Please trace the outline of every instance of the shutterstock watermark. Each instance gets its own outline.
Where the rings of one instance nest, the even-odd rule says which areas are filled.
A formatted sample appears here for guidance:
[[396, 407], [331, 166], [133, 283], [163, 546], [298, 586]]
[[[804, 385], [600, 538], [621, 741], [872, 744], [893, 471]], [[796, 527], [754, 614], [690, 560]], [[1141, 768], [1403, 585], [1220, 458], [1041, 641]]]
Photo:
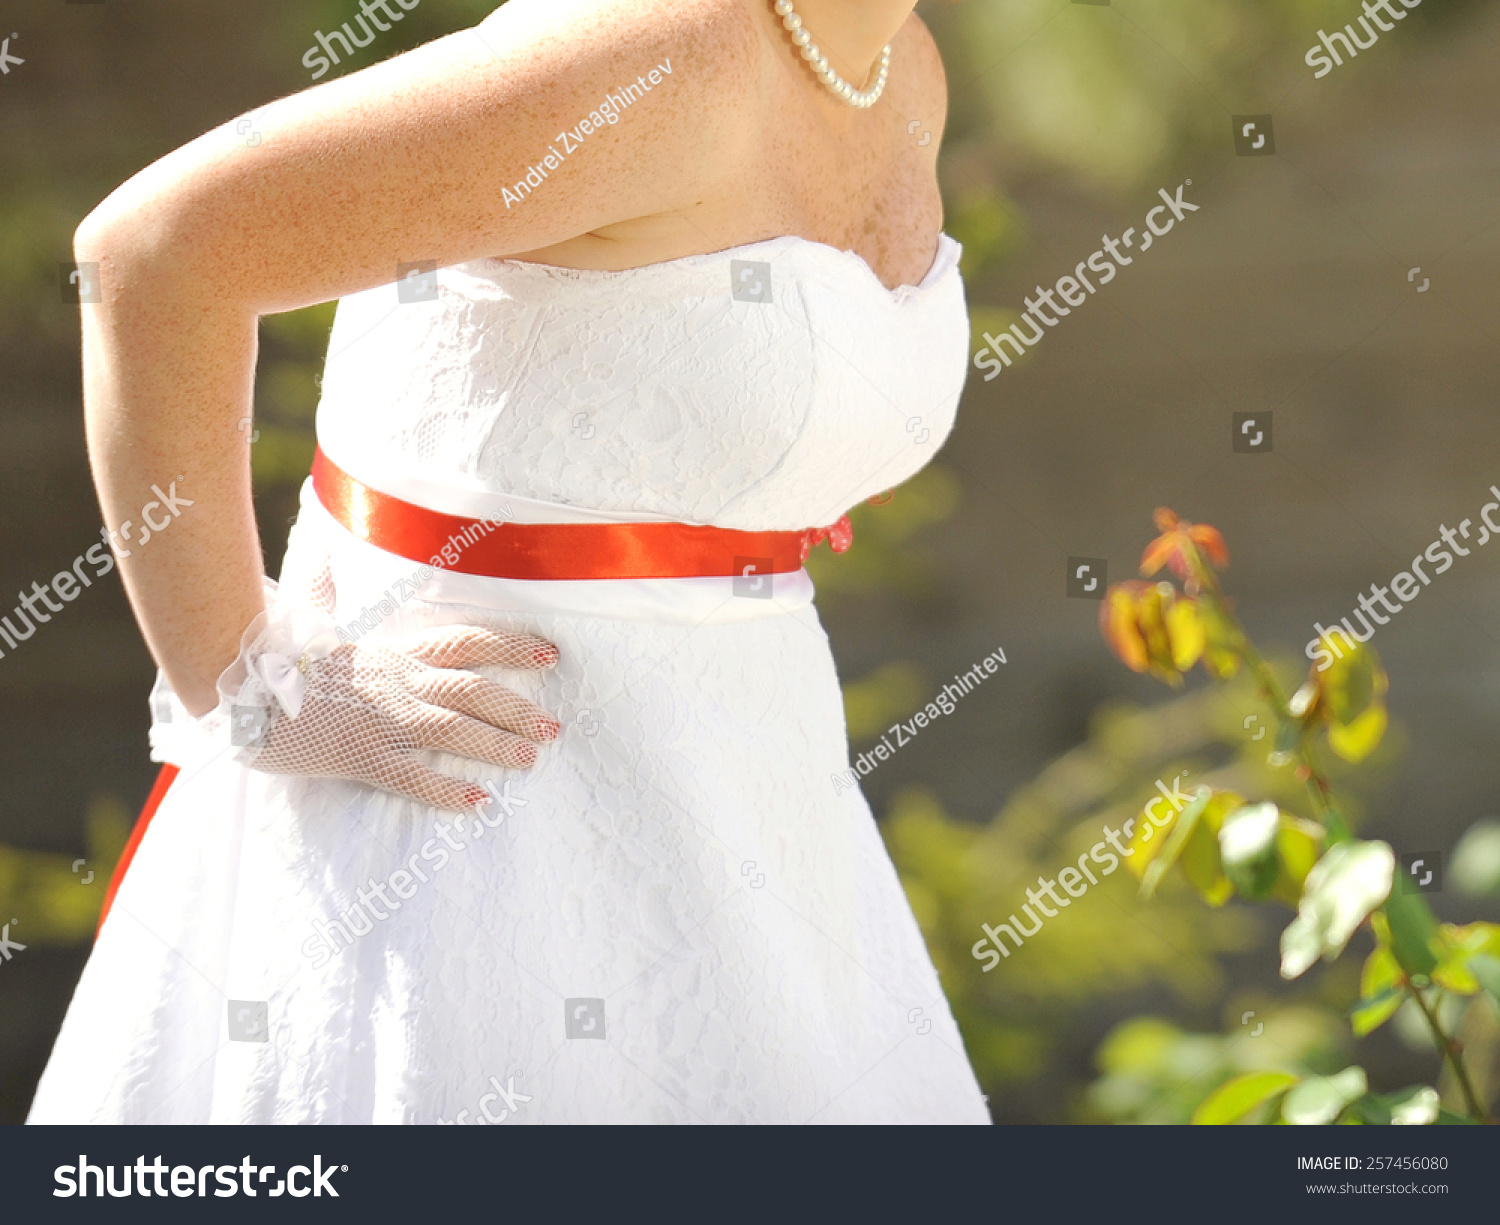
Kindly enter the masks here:
[[24, 59], [12, 53], [10, 49], [11, 40], [20, 36], [13, 33], [0, 41], [0, 75], [8, 75], [12, 65], [18, 66], [26, 63]]
[[[484, 1125], [499, 1125], [512, 1115], [518, 1112], [523, 1104], [532, 1100], [531, 1096], [519, 1093], [514, 1089], [515, 1076], [508, 1077], [506, 1085], [502, 1086], [496, 1077], [490, 1076], [488, 1084], [491, 1091], [480, 1098], [474, 1113], [480, 1117], [473, 1118], [472, 1123]], [[454, 1119], [438, 1118], [436, 1123], [448, 1125], [467, 1125], [471, 1122], [469, 1109], [464, 1109]], [[503, 1102], [505, 1106], [496, 1113], [491, 1113], [490, 1105], [495, 1102]]]
[[362, 42], [347, 22], [343, 22], [342, 29], [325, 35], [321, 30], [314, 32], [317, 45], [306, 50], [301, 63], [311, 71], [314, 82], [327, 73], [330, 67], [341, 62], [339, 55], [332, 45], [334, 39], [342, 46], [345, 59], [352, 57], [356, 49], [361, 49], [373, 43], [376, 33], [389, 31], [393, 26], [383, 22], [377, 12], [393, 23], [404, 20], [404, 13], [391, 8], [393, 2], [402, 10], [411, 11], [418, 6], [421, 0], [359, 0], [360, 15], [353, 18], [365, 35]]
[[[174, 480], [165, 493], [155, 484], [151, 488], [158, 500], [149, 501], [140, 512], [140, 532], [135, 536], [136, 520], [126, 519], [116, 531], [101, 527], [102, 541], [76, 557], [70, 567], [56, 573], [47, 586], [34, 581], [30, 593], [18, 592], [19, 605], [8, 615], [0, 616], [0, 640], [13, 652], [19, 643], [31, 639], [39, 625], [49, 623], [53, 614], [59, 613], [98, 578], [103, 578], [116, 566], [116, 558], [132, 557], [134, 552], [120, 543], [118, 536], [138, 548], [144, 547], [154, 536], [166, 530], [192, 501], [178, 496]], [[92, 574], [85, 572], [85, 563], [94, 568]], [[157, 511], [162, 511], [159, 522], [152, 514]], [[0, 658], [6, 653], [0, 648]]]
[[612, 92], [573, 128], [560, 132], [544, 157], [536, 165], [530, 166], [524, 178], [512, 188], [502, 188], [502, 197], [507, 209], [526, 200], [546, 180], [548, 171], [556, 169], [595, 132], [618, 123], [624, 110], [643, 97], [673, 72], [668, 58], [638, 78], [636, 83], [627, 85]]
[[[1040, 931], [1045, 919], [1053, 917], [1087, 893], [1089, 888], [1118, 869], [1121, 857], [1131, 857], [1137, 849], [1122, 842], [1133, 837], [1136, 819], [1131, 817], [1119, 830], [1104, 824], [1101, 839], [1079, 856], [1076, 867], [1071, 864], [1058, 872], [1056, 879], [1038, 876], [1038, 887], [1026, 889], [1027, 902], [1019, 911], [1032, 921], [1029, 930], [1016, 913], [1010, 914], [1009, 921], [996, 925], [980, 924], [985, 936], [972, 946], [971, 954], [976, 960], [987, 961], [981, 972], [988, 973], [1013, 952], [1001, 937], [1008, 934], [1016, 950]], [[1145, 806], [1145, 813], [1151, 823], [1142, 834], [1141, 842], [1149, 841], [1155, 829], [1167, 826], [1196, 797], [1180, 790], [1185, 771], [1175, 777], [1170, 788], [1160, 779], [1155, 784], [1161, 794], [1153, 797]], [[1165, 802], [1172, 810], [1164, 815], [1153, 810]], [[1051, 910], [1041, 895], [1048, 897], [1058, 908]], [[1100, 867], [1099, 877], [1094, 876], [1090, 863]], [[1059, 884], [1068, 896], [1064, 897], [1056, 892]]]
[[[998, 649], [963, 674], [956, 674], [952, 682], [945, 684], [941, 692], [906, 723], [898, 721], [881, 738], [881, 743], [871, 750], [861, 753], [852, 769], [831, 775], [835, 795], [857, 786], [859, 777], [867, 775], [899, 749], [910, 743], [920, 731], [942, 716], [953, 713], [958, 699], [970, 693], [989, 675], [993, 675], [1006, 660], [1003, 649]], [[896, 745], [892, 745], [887, 736], [896, 737]]]
[[[984, 332], [986, 347], [974, 356], [974, 365], [985, 372], [985, 381], [989, 381], [1012, 364], [1012, 356], [1003, 347], [1008, 344], [1018, 358], [1046, 335], [1042, 325], [1054, 327], [1075, 308], [1082, 306], [1097, 289], [1085, 272], [1086, 268], [1097, 274], [1099, 286], [1107, 285], [1121, 270], [1134, 262], [1135, 257], [1124, 254], [1121, 248], [1135, 249], [1134, 236], [1139, 232], [1133, 227], [1125, 230], [1119, 241], [1104, 234], [1101, 249], [1077, 264], [1072, 274], [1061, 277], [1053, 288], [1035, 287], [1036, 300], [1025, 298], [1026, 310], [1022, 319], [1031, 335], [1024, 334], [1019, 323], [995, 336]], [[1193, 182], [1189, 178], [1170, 195], [1166, 189], [1158, 189], [1163, 203], [1148, 211], [1137, 254], [1150, 250], [1155, 238], [1164, 236], [1189, 213], [1198, 211], [1200, 207], [1184, 200], [1182, 191]], [[1157, 221], [1168, 213], [1172, 215], [1159, 225]], [[1048, 314], [1049, 309], [1059, 317], [1055, 318]]]
[[0, 966], [9, 961], [16, 952], [25, 951], [27, 946], [12, 939], [10, 933], [11, 926], [20, 922], [13, 918], [10, 922], [0, 927]]
[[[1389, 32], [1395, 28], [1394, 22], [1406, 19], [1406, 11], [1418, 7], [1423, 0], [1398, 0], [1402, 7], [1397, 8], [1392, 0], [1362, 0], [1363, 16], [1357, 18], [1357, 23], [1364, 31], [1369, 41], [1361, 41], [1353, 23], [1346, 24], [1343, 32], [1336, 31], [1330, 34], [1320, 29], [1317, 34], [1321, 44], [1308, 49], [1304, 62], [1310, 67], [1318, 69], [1313, 79], [1319, 79], [1329, 74], [1335, 66], [1342, 66], [1344, 60], [1340, 57], [1337, 44], [1341, 44], [1345, 53], [1350, 59], [1357, 57], [1359, 51], [1371, 49], [1378, 40], [1381, 32]], [[1383, 11], [1392, 20], [1386, 21], [1380, 15]]]
[[[139, 1155], [134, 1164], [94, 1166], [83, 1153], [75, 1165], [59, 1165], [54, 1171], [54, 1198], [89, 1197], [91, 1185], [93, 1197], [192, 1197], [277, 1196], [288, 1194], [294, 1197], [340, 1197], [332, 1182], [333, 1174], [349, 1170], [347, 1164], [325, 1163], [321, 1154], [315, 1154], [311, 1165], [291, 1165], [284, 1177], [267, 1184], [276, 1175], [276, 1165], [257, 1166], [249, 1155], [245, 1155], [239, 1165], [167, 1166], [158, 1154], [150, 1165]], [[120, 1172], [120, 1188], [116, 1188], [116, 1170]], [[210, 1192], [209, 1177], [213, 1178], [216, 1187]]]
[[428, 865], [433, 876], [451, 863], [453, 854], [466, 850], [469, 843], [453, 835], [464, 832], [465, 821], [475, 821], [467, 836], [474, 842], [482, 838], [486, 829], [496, 828], [528, 802], [510, 794], [510, 779], [505, 780], [503, 791], [488, 782], [483, 785], [492, 798], [474, 814], [461, 814], [452, 822], [437, 821], [437, 837], [429, 838], [406, 862], [378, 882], [371, 876], [366, 887], [356, 891], [356, 903], [340, 912], [337, 920], [314, 920], [315, 934], [303, 942], [300, 952], [312, 961], [313, 970], [326, 965], [341, 948], [337, 938], [341, 938], [345, 947], [352, 947], [358, 939], [373, 930], [375, 923], [389, 919], [405, 899], [409, 900], [417, 893], [418, 883], [427, 884], [432, 878], [422, 865]]
[[[1439, 537], [1413, 559], [1410, 571], [1399, 571], [1386, 586], [1371, 584], [1371, 595], [1360, 594], [1352, 616], [1358, 619], [1365, 632], [1360, 635], [1346, 615], [1339, 624], [1327, 629], [1318, 621], [1314, 627], [1318, 636], [1306, 644], [1305, 653], [1321, 673], [1345, 655], [1336, 638], [1343, 638], [1343, 646], [1353, 652], [1355, 642], [1363, 643], [1372, 638], [1377, 628], [1386, 625], [1432, 581], [1423, 567], [1424, 560], [1432, 565], [1434, 575], [1442, 574], [1454, 565], [1454, 554], [1466, 558], [1474, 550], [1458, 543], [1461, 538], [1480, 548], [1500, 532], [1500, 516], [1492, 520], [1492, 513], [1500, 511], [1500, 486], [1491, 485], [1489, 491], [1497, 500], [1484, 505], [1479, 512], [1478, 537], [1470, 537], [1471, 518], [1462, 520], [1456, 530], [1440, 523]], [[1376, 608], [1376, 602], [1390, 615], [1385, 615]]]

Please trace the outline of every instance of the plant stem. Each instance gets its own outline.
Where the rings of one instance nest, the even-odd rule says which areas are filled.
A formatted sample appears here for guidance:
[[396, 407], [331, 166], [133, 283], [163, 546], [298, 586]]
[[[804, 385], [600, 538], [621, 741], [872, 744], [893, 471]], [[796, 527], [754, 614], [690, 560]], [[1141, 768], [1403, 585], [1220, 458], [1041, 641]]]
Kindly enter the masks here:
[[1476, 1123], [1488, 1123], [1488, 1116], [1474, 1089], [1456, 1042], [1443, 1029], [1435, 1013], [1425, 1001], [1420, 990], [1407, 979], [1404, 984], [1406, 991], [1422, 1013], [1439, 1045], [1460, 1088], [1468, 1114]]
[[[1332, 788], [1314, 760], [1309, 729], [1303, 720], [1292, 713], [1289, 702], [1269, 666], [1251, 641], [1243, 626], [1232, 611], [1211, 565], [1194, 548], [1190, 567], [1202, 593], [1213, 605], [1216, 613], [1229, 628], [1233, 638], [1232, 647], [1255, 678], [1278, 720], [1297, 727], [1296, 755], [1306, 774], [1313, 805], [1332, 841], [1344, 841], [1352, 835], [1340, 815]], [[1446, 1033], [1434, 1012], [1409, 978], [1404, 981], [1404, 988], [1423, 1015], [1462, 1093], [1469, 1116], [1477, 1122], [1488, 1122], [1488, 1114], [1475, 1091], [1456, 1041]]]
[[1280, 723], [1298, 725], [1300, 732], [1297, 747], [1298, 762], [1306, 772], [1313, 807], [1333, 841], [1343, 841], [1349, 837], [1349, 831], [1339, 814], [1331, 786], [1314, 761], [1306, 727], [1290, 710], [1289, 702], [1269, 666], [1252, 643], [1243, 626], [1230, 608], [1211, 566], [1199, 556], [1194, 556], [1195, 576], [1205, 596], [1213, 602], [1217, 614], [1230, 628], [1234, 637], [1234, 648], [1257, 681]]

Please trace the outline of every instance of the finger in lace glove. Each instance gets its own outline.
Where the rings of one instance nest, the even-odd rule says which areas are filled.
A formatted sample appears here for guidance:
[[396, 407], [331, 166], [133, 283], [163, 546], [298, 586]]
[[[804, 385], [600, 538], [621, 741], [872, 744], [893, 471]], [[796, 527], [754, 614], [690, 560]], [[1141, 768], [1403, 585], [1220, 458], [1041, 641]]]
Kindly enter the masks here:
[[512, 769], [528, 769], [536, 762], [538, 746], [557, 737], [561, 725], [533, 703], [470, 669], [488, 664], [533, 671], [553, 667], [559, 658], [556, 646], [535, 635], [465, 626], [443, 627], [399, 640], [339, 643], [330, 618], [319, 610], [272, 608], [258, 618], [245, 633], [241, 655], [219, 680], [220, 691], [230, 704], [232, 736], [244, 763], [266, 773], [350, 779], [445, 809], [469, 810], [486, 801], [487, 794], [472, 783], [437, 773], [418, 759], [422, 750], [437, 750]]

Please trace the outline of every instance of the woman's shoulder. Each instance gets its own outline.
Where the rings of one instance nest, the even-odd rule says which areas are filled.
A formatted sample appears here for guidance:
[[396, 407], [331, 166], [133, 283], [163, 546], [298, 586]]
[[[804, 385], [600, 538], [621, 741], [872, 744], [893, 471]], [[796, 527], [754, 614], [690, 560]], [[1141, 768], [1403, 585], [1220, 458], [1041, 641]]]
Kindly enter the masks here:
[[529, 44], [543, 57], [547, 46], [565, 42], [580, 62], [625, 61], [642, 55], [654, 61], [670, 57], [684, 66], [689, 76], [748, 83], [754, 74], [760, 47], [760, 33], [753, 7], [761, 0], [511, 0], [496, 9], [477, 28], [482, 37], [489, 33], [499, 35], [510, 48]]
[[679, 154], [674, 160], [712, 161], [716, 150], [733, 145], [752, 128], [745, 101], [758, 93], [764, 50], [751, 0], [509, 0], [476, 28], [479, 35], [493, 46], [497, 55], [514, 63], [514, 77], [530, 84], [529, 97], [562, 117], [584, 105], [586, 114], [604, 89], [629, 103], [645, 90], [647, 105], [631, 107], [631, 123], [622, 143], [646, 149], [655, 159], [674, 141]]

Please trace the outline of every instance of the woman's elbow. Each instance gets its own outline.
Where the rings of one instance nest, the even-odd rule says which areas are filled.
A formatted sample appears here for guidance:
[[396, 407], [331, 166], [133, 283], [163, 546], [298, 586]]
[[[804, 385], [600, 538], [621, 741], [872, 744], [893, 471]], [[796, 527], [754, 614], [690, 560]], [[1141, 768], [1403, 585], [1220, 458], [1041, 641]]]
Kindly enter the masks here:
[[107, 305], [138, 286], [155, 285], [190, 274], [187, 216], [180, 200], [172, 194], [149, 190], [149, 185], [140, 181], [147, 171], [113, 191], [82, 219], [74, 231], [73, 248], [76, 263], [98, 265], [104, 288], [102, 302]]

